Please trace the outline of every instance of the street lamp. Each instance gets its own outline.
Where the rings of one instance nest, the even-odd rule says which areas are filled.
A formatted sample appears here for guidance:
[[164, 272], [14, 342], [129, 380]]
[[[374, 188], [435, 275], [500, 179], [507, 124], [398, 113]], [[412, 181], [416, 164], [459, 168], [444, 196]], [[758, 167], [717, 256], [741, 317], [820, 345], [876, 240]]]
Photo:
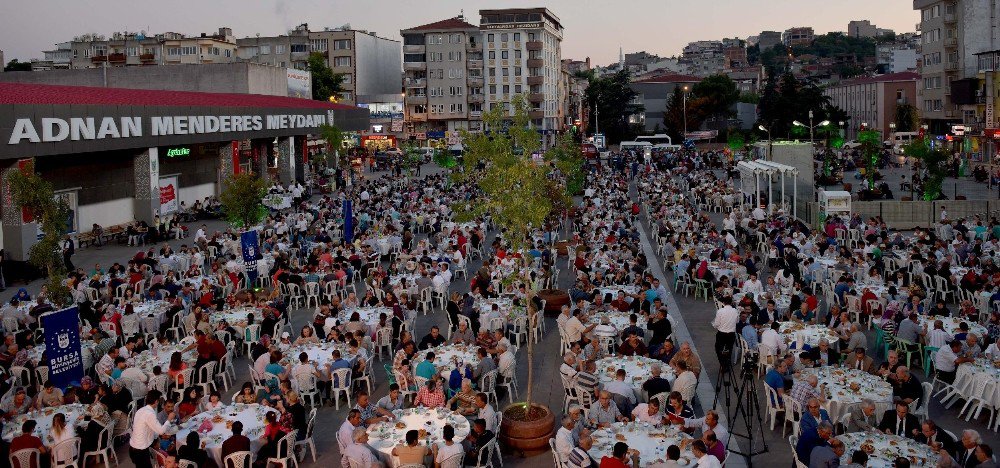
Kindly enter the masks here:
[[828, 126], [831, 122], [829, 120], [825, 120], [813, 126], [813, 119], [814, 115], [811, 109], [808, 114], [809, 120], [809, 125], [806, 125], [801, 122], [797, 120], [793, 121], [793, 125], [798, 126], [805, 127], [809, 128], [810, 132], [810, 142], [813, 143], [814, 141], [814, 130], [818, 127]]
[[771, 134], [770, 130], [762, 125], [759, 125], [758, 128], [762, 131], [766, 132], [768, 136], [768, 144], [769, 142], [767, 158], [764, 159], [770, 159], [771, 153], [771, 151], [773, 147], [773, 142], [771, 138]]
[[683, 88], [683, 110], [684, 130], [684, 134], [682, 137], [682, 143], [687, 140], [687, 134], [688, 132], [686, 114], [686, 98], [689, 87], [686, 84]]

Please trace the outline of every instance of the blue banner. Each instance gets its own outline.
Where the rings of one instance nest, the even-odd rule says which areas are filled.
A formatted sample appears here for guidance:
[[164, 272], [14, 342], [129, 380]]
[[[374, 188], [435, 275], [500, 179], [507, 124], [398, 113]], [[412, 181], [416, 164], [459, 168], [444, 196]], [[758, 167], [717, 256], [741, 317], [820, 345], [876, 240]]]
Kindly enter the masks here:
[[258, 235], [257, 230], [249, 230], [241, 234], [241, 247], [242, 255], [245, 265], [245, 270], [247, 277], [247, 285], [248, 289], [252, 289], [258, 276], [257, 267], [257, 257], [259, 248]]
[[69, 308], [44, 314], [39, 317], [45, 332], [45, 353], [49, 370], [48, 377], [56, 388], [64, 389], [72, 385], [77, 385], [84, 375], [84, 367], [79, 330], [79, 309], [75, 306]]
[[349, 243], [353, 242], [354, 220], [353, 215], [352, 202], [349, 200], [344, 200], [343, 205], [344, 227], [344, 242]]

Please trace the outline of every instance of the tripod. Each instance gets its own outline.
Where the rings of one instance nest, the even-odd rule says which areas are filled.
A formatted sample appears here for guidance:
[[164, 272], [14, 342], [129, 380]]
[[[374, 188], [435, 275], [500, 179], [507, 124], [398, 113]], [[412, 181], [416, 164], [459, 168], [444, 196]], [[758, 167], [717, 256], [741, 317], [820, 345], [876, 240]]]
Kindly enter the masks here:
[[[764, 435], [764, 424], [755, 386], [756, 356], [750, 353], [741, 356], [741, 365], [738, 371], [732, 361], [731, 350], [725, 349], [720, 355], [720, 368], [717, 380], [715, 398], [712, 408], [716, 410], [721, 396], [724, 400], [726, 419], [730, 425], [729, 429], [730, 437], [726, 447], [730, 452], [744, 457], [748, 467], [752, 467], [752, 457], [769, 451]], [[737, 437], [746, 441], [745, 445], [741, 444], [742, 451], [731, 449], [733, 440]], [[735, 398], [736, 405], [731, 404]], [[736, 375], [739, 371], [739, 380]], [[756, 433], [754, 426], [756, 420]]]

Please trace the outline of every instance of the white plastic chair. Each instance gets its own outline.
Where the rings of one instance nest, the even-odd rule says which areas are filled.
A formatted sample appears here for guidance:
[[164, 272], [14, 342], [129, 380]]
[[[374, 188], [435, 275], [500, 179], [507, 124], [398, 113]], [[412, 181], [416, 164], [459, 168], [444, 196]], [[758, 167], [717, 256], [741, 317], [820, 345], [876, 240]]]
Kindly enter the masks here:
[[276, 456], [267, 459], [266, 466], [269, 467], [273, 464], [280, 466], [283, 468], [298, 467], [298, 461], [294, 452], [295, 434], [294, 430], [283, 437], [278, 442]]
[[114, 456], [117, 466], [117, 456], [111, 448], [110, 430], [106, 427], [103, 426], [98, 436], [97, 445], [94, 450], [83, 453], [81, 457], [81, 464], [85, 466], [87, 461], [90, 457], [97, 457], [97, 462], [101, 463], [105, 466], [110, 466], [111, 457]]
[[322, 403], [318, 390], [317, 379], [315, 375], [311, 372], [303, 372], [298, 374], [294, 377], [297, 385], [299, 394], [303, 401], [315, 409], [316, 405]]
[[9, 455], [10, 468], [29, 468], [33, 466], [38, 467], [40, 466], [40, 452], [36, 449], [22, 449]]
[[[314, 406], [311, 410], [308, 417], [305, 437], [301, 440], [295, 442], [295, 447], [302, 446], [304, 451], [309, 449], [314, 464], [316, 461], [316, 451], [315, 442], [313, 436], [313, 432], [317, 414], [317, 410]], [[303, 451], [303, 457], [306, 455]]]
[[335, 408], [339, 410], [339, 394], [342, 392], [347, 400], [347, 406], [351, 407], [351, 369], [347, 368], [343, 368], [332, 371], [331, 374], [331, 397], [335, 403]]
[[77, 436], [63, 441], [50, 448], [51, 458], [51, 468], [69, 468], [67, 467], [77, 468], [79, 459], [81, 439]]
[[253, 455], [250, 451], [240, 451], [232, 453], [225, 457], [222, 468], [250, 468]]
[[304, 284], [305, 294], [305, 306], [307, 307], [311, 304], [315, 304], [315, 307], [319, 307], [320, 297], [320, 293], [319, 284], [315, 282], [309, 282]]

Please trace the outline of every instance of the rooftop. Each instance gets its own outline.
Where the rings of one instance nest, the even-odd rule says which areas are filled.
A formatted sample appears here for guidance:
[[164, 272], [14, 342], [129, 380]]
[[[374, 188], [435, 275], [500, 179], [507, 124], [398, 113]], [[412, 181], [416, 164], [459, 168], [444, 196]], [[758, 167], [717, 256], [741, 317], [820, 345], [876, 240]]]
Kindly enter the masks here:
[[463, 17], [459, 16], [411, 28], [404, 29], [404, 31], [440, 30], [471, 29], [478, 29], [478, 26], [472, 24], [465, 21]]
[[906, 71], [904, 72], [892, 73], [853, 79], [844, 81], [839, 85], [852, 85], [873, 83], [888, 82], [917, 81], [921, 75], [915, 72]]
[[662, 74], [656, 76], [634, 81], [634, 83], [696, 83], [701, 81], [702, 79], [694, 76], [678, 74]]
[[0, 83], [0, 104], [17, 105], [112, 105], [135, 106], [175, 106], [264, 108], [356, 109], [352, 106], [313, 100], [289, 97], [246, 94], [206, 93], [196, 92], [126, 89], [16, 83]]

